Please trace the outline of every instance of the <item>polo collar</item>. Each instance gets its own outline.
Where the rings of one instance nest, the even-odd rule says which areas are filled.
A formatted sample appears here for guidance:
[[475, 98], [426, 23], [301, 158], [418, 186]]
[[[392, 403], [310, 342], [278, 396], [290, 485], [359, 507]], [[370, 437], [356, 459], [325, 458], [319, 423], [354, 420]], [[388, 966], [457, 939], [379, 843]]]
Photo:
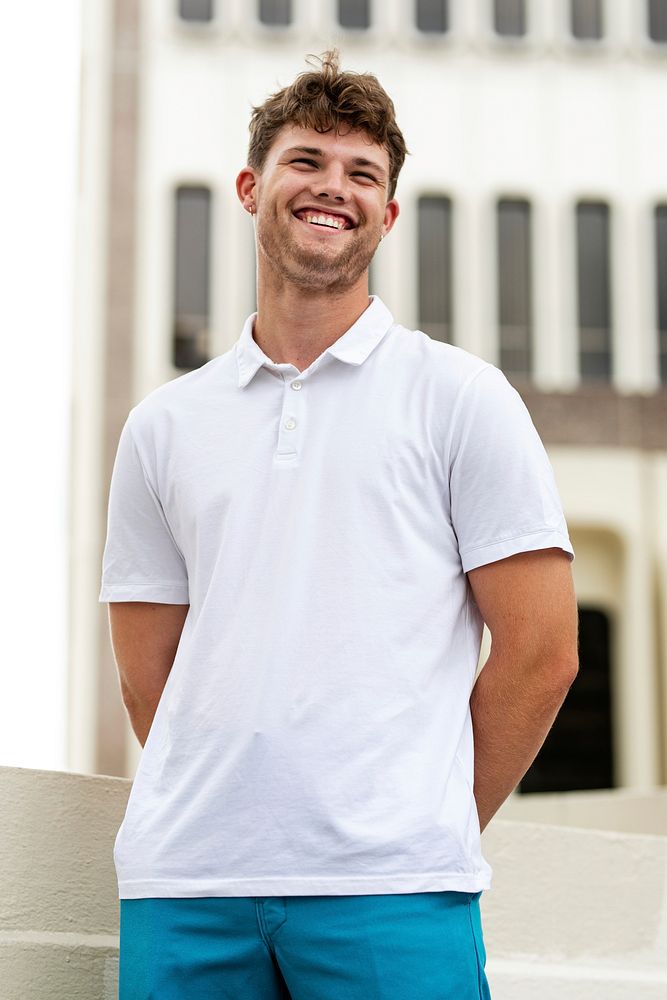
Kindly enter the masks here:
[[[345, 363], [360, 365], [365, 361], [394, 323], [392, 314], [377, 295], [372, 294], [370, 304], [353, 325], [315, 360], [310, 367], [314, 366], [325, 355], [330, 355]], [[257, 313], [255, 311], [245, 322], [240, 336], [235, 346], [238, 369], [238, 387], [245, 388], [262, 366], [276, 372], [292, 367], [284, 363], [278, 364], [267, 357], [254, 339], [252, 332]]]

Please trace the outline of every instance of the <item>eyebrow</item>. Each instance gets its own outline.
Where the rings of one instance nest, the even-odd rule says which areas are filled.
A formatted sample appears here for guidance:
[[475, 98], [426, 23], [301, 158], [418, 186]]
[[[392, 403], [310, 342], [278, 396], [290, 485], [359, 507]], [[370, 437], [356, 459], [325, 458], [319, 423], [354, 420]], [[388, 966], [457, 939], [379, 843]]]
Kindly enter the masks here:
[[[372, 168], [379, 174], [381, 178], [386, 179], [386, 172], [375, 162], [362, 157], [354, 157], [351, 162], [359, 166], [367, 166]], [[297, 146], [285, 150], [285, 155], [294, 152], [302, 152], [322, 158], [324, 154], [320, 148]]]

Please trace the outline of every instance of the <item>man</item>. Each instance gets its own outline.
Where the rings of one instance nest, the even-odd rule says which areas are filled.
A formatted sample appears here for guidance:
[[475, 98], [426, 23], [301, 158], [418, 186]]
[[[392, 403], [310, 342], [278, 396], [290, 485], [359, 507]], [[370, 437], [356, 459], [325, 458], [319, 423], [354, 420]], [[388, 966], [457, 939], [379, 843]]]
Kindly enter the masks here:
[[[394, 188], [407, 150], [390, 100], [373, 75], [340, 72], [335, 51], [253, 111], [248, 165], [237, 175], [237, 194], [256, 225], [258, 307], [230, 352], [154, 391], [131, 411], [121, 438], [112, 483], [101, 600], [110, 602], [111, 633], [125, 703], [143, 752], [114, 852], [121, 897], [120, 993], [123, 1000], [222, 997], [244, 1000], [464, 1000], [489, 996], [478, 902], [491, 874], [480, 850], [480, 833], [521, 778], [539, 750], [577, 670], [576, 608], [570, 566], [573, 553], [548, 458], [518, 393], [493, 364], [398, 325], [380, 299], [368, 295], [368, 262], [400, 214]], [[475, 683], [483, 620], [493, 634], [491, 655]]]

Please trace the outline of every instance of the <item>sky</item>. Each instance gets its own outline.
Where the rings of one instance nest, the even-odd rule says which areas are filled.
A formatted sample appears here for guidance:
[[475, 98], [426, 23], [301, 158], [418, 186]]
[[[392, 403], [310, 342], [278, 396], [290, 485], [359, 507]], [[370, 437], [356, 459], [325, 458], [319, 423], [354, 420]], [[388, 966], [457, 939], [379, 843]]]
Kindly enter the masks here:
[[4, 475], [0, 484], [0, 528], [3, 534], [0, 603], [2, 618], [0, 676], [0, 765], [58, 769], [66, 768], [66, 664], [68, 605], [69, 410], [70, 403], [81, 44], [80, 0], [38, 0], [29, 4], [5, 4], [0, 42], [0, 102], [5, 140], [0, 165], [0, 189], [3, 193], [0, 262], [2, 281], [4, 368], [0, 401], [0, 450]]

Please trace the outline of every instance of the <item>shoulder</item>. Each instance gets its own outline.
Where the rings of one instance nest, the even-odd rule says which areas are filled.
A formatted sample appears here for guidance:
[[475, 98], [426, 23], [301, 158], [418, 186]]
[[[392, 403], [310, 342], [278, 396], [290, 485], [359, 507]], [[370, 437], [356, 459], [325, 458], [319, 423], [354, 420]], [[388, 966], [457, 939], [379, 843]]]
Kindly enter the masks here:
[[419, 374], [423, 377], [437, 381], [440, 386], [455, 394], [484, 371], [491, 369], [503, 378], [502, 372], [484, 359], [458, 346], [434, 340], [421, 330], [413, 330], [394, 322], [387, 340], [388, 353], [393, 354], [395, 362], [412, 374]]
[[210, 395], [219, 395], [223, 387], [233, 375], [233, 348], [224, 354], [218, 356], [199, 368], [179, 376], [155, 388], [137, 403], [129, 413], [127, 422], [135, 437], [141, 438], [163, 427], [169, 427], [181, 417], [192, 414], [206, 408]]

